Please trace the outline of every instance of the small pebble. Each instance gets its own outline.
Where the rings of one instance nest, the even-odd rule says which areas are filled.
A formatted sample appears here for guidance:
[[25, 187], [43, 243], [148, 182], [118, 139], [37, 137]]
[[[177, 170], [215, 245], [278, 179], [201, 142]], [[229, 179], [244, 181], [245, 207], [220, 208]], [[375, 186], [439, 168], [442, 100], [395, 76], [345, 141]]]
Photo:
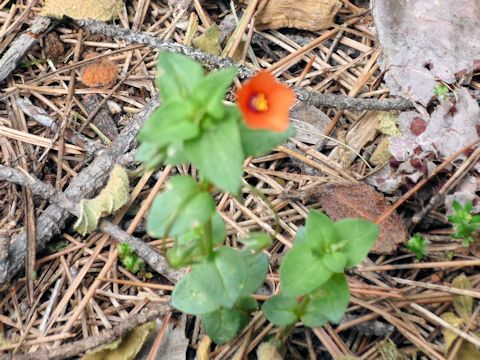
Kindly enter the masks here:
[[108, 100], [107, 103], [107, 107], [110, 113], [113, 115], [117, 114], [122, 112], [122, 110], [121, 106], [117, 103], [111, 100]]

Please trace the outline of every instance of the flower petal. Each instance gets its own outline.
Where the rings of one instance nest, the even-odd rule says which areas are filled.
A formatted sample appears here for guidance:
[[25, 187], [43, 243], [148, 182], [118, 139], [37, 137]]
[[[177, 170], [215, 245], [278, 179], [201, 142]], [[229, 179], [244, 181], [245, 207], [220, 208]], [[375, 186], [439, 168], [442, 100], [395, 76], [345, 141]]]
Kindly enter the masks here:
[[[262, 129], [280, 132], [286, 131], [289, 126], [289, 110], [295, 101], [295, 95], [294, 91], [285, 85], [278, 82], [275, 79], [268, 71], [261, 71], [243, 85], [237, 92], [237, 103], [243, 115], [246, 125], [253, 129]], [[253, 107], [251, 102], [253, 97], [259, 94], [266, 97], [268, 105], [265, 110], [258, 110]]]

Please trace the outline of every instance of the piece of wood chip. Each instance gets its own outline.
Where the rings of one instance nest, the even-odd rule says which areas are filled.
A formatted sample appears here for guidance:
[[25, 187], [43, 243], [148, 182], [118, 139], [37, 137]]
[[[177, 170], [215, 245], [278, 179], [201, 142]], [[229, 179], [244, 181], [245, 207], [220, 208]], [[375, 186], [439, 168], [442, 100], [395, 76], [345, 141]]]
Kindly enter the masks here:
[[255, 20], [255, 25], [258, 30], [271, 29], [277, 29], [286, 27], [313, 31], [317, 31], [325, 28], [331, 25], [334, 21], [335, 16], [342, 6], [342, 1], [338, 0], [303, 0], [300, 7], [298, 1], [292, 0], [277, 0], [273, 1], [268, 1], [266, 5]]

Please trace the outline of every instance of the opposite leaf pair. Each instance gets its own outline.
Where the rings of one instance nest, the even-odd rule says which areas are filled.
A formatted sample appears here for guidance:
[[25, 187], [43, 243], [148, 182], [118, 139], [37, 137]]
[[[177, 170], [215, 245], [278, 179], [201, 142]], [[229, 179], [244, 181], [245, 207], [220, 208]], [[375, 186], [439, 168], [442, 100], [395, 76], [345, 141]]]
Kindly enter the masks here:
[[242, 251], [226, 247], [221, 247], [213, 252], [208, 258], [198, 264], [192, 265], [191, 272], [186, 275], [178, 282], [172, 295], [172, 305], [180, 311], [190, 314], [198, 315], [203, 319], [208, 335], [217, 343], [223, 343], [231, 339], [250, 319], [249, 314], [257, 309], [257, 301], [250, 296], [263, 284], [268, 268], [268, 257], [264, 254], [255, 254], [247, 249]]
[[376, 225], [368, 221], [360, 219], [345, 219], [335, 223], [325, 215], [313, 209], [309, 214], [305, 227], [299, 230], [293, 247], [286, 255], [280, 268], [280, 275], [281, 293], [265, 303], [263, 309], [268, 319], [279, 325], [286, 325], [291, 324], [300, 319], [308, 326], [320, 326], [328, 320], [336, 322], [340, 319], [348, 304], [349, 295], [348, 284], [343, 273], [345, 269], [355, 266], [363, 260], [376, 240], [379, 231]]

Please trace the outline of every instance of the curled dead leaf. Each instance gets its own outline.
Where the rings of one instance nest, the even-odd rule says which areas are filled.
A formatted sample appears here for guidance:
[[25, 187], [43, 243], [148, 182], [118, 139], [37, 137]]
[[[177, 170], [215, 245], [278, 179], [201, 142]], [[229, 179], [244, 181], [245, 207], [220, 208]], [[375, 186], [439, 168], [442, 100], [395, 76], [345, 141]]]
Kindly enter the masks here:
[[208, 336], [204, 336], [198, 345], [197, 352], [197, 356], [199, 360], [209, 360], [210, 358], [210, 352], [211, 340]]
[[[382, 194], [376, 191], [369, 186], [361, 183], [359, 184], [326, 184], [321, 186], [316, 192], [315, 199], [317, 197], [323, 209], [332, 219], [337, 220], [345, 218], [361, 218], [373, 221], [385, 211], [389, 208], [389, 204]], [[399, 215], [394, 213], [379, 224], [380, 228], [380, 234], [378, 239], [371, 252], [383, 254], [391, 253], [407, 240], [407, 232], [403, 221]]]
[[263, 342], [258, 346], [257, 351], [257, 359], [260, 360], [282, 360], [282, 356], [278, 353], [278, 351], [276, 347], [273, 343], [269, 342]]
[[[471, 296], [461, 295], [457, 295], [453, 297], [453, 305], [457, 314], [467, 323], [472, 315], [473, 309], [473, 299]], [[472, 285], [470, 279], [463, 273], [453, 279], [452, 283], [452, 287], [456, 288], [469, 290], [472, 289]]]
[[108, 344], [99, 347], [88, 352], [82, 358], [82, 360], [130, 360], [134, 359], [147, 339], [150, 333], [155, 327], [155, 322], [153, 321], [139, 326], [130, 331], [122, 337], [119, 338]]
[[[89, 87], [98, 88], [108, 87], [112, 86], [117, 78], [118, 74], [118, 70], [116, 65], [110, 60], [102, 57], [99, 61], [88, 64], [82, 71], [81, 80], [83, 84]], [[97, 55], [92, 54], [88, 54], [85, 58], [90, 58]]]

